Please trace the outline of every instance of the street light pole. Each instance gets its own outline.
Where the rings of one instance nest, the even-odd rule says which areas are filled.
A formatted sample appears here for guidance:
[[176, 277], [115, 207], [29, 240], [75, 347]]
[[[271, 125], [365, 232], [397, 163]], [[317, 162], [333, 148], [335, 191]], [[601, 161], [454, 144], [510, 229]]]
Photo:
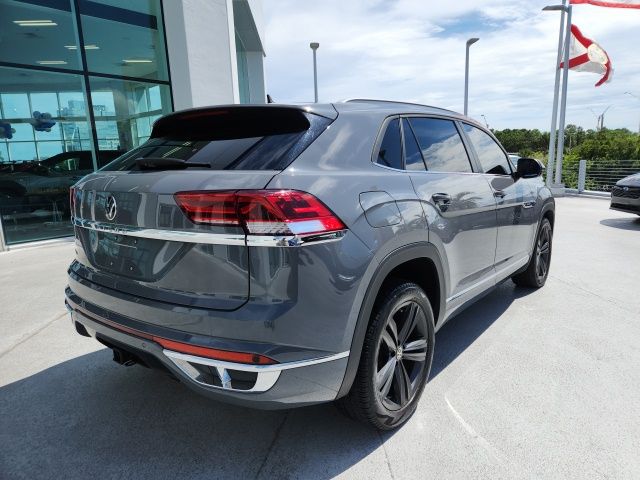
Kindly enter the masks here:
[[566, 113], [569, 63], [572, 17], [572, 5], [565, 7], [567, 14], [567, 22], [565, 35], [562, 82], [562, 93], [560, 107], [559, 131], [557, 161], [555, 167], [555, 182], [557, 186], [561, 184], [563, 158], [564, 152], [564, 136]]
[[484, 114], [481, 114], [481, 116], [484, 120], [486, 128], [489, 129], [489, 125], [486, 117]]
[[[552, 113], [552, 120], [550, 132], [549, 149], [547, 165], [546, 184], [547, 186], [551, 186], [555, 159], [556, 143], [556, 134], [558, 107], [559, 99], [560, 71], [560, 65], [562, 58], [562, 47], [564, 38], [565, 14], [566, 0], [563, 0], [561, 7], [561, 14], [556, 63], [555, 68], [555, 76], [554, 93]], [[543, 10], [547, 11], [552, 9], [552, 7], [545, 7]]]
[[468, 115], [468, 100], [469, 78], [469, 55], [470, 47], [480, 39], [478, 38], [471, 38], [467, 40], [466, 45], [465, 70], [465, 77], [464, 100], [464, 115]]
[[313, 60], [314, 82], [314, 102], [318, 104], [318, 94], [317, 71], [317, 63], [316, 54], [317, 50], [319, 47], [319, 43], [315, 42], [311, 42], [313, 43], [310, 43], [310, 48], [312, 49], [313, 53]]

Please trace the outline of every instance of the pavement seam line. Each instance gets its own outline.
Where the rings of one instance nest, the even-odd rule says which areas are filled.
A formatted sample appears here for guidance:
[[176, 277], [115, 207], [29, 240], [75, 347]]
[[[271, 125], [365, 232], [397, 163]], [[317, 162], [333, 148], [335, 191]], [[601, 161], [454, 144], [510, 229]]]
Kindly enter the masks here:
[[378, 430], [378, 434], [385, 457], [386, 464], [390, 475], [391, 480], [395, 480], [395, 477], [393, 473], [389, 456], [385, 445], [385, 441], [381, 431]]
[[621, 305], [614, 300], [603, 296], [588, 289], [587, 289], [576, 283], [566, 280], [554, 275], [548, 275], [551, 277], [565, 284], [573, 287], [584, 292], [594, 296], [608, 303], [609, 303], [622, 310], [629, 313], [636, 313], [633, 309], [629, 309]]
[[275, 432], [274, 436], [271, 442], [256, 474], [254, 478], [258, 479], [263, 470], [272, 451], [283, 427], [290, 414], [290, 411], [287, 411], [284, 416], [280, 424], [277, 428]]
[[17, 342], [0, 353], [0, 358], [1, 358], [12, 351], [17, 347], [30, 339], [36, 335], [55, 322], [67, 315], [67, 311], [57, 316], [40, 327], [28, 333], [23, 337], [18, 340]]

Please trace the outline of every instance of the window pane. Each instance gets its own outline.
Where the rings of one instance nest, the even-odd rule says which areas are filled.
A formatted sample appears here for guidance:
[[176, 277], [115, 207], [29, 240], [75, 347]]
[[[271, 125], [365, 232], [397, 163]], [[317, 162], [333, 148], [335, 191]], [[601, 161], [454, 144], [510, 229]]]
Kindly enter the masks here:
[[463, 128], [470, 140], [475, 150], [481, 165], [485, 173], [501, 175], [507, 175], [511, 174], [511, 169], [506, 155], [496, 142], [486, 133], [479, 129], [468, 124], [463, 124]]
[[[68, 199], [68, 189], [85, 173], [72, 170], [73, 163], [54, 171], [50, 166], [64, 163], [64, 156], [75, 150], [71, 155], [81, 155], [91, 163], [92, 156], [81, 77], [73, 74], [65, 74], [0, 67], [0, 96], [3, 116], [8, 114], [9, 119], [0, 121], [15, 131], [11, 140], [0, 138], [0, 212], [6, 242], [10, 244], [70, 235], [73, 231], [70, 223]], [[58, 98], [63, 102], [63, 109], [59, 109]]]
[[405, 144], [405, 167], [407, 170], [420, 171], [425, 171], [425, 165], [417, 143], [408, 121], [403, 118], [404, 146]]
[[[149, 83], [124, 80], [116, 80], [94, 77], [90, 78], [91, 94], [95, 114], [98, 139], [98, 162], [103, 165], [125, 151], [138, 147], [148, 139], [150, 132], [150, 122], [156, 119], [159, 114], [165, 114], [171, 111], [170, 95], [168, 86]], [[149, 99], [153, 96], [153, 104]]]
[[3, 118], [9, 119], [16, 118], [28, 118], [31, 116], [29, 106], [28, 97], [26, 93], [6, 93], [0, 95], [0, 99], [2, 106]]
[[63, 146], [62, 142], [38, 142], [38, 153], [40, 160], [47, 159], [63, 152]]
[[468, 156], [456, 127], [452, 121], [426, 118], [413, 118], [409, 121], [414, 130], [428, 170], [436, 172], [472, 172]]
[[8, 144], [9, 150], [11, 156], [12, 162], [26, 162], [34, 160], [37, 160], [36, 148], [35, 147], [35, 142], [12, 142]]
[[10, 141], [30, 141], [34, 140], [34, 131], [32, 126], [28, 123], [29, 117], [23, 120], [24, 123], [11, 123], [11, 128], [14, 130], [12, 138]]
[[60, 68], [81, 69], [80, 60], [75, 39], [74, 22], [74, 17], [71, 12], [70, 0], [42, 1], [28, 1], [0, 0], [0, 31], [2, 37], [0, 43], [0, 60], [7, 62]]
[[377, 163], [389, 167], [397, 169], [402, 169], [402, 150], [400, 132], [400, 125], [398, 119], [393, 119], [388, 125], [378, 153]]
[[86, 51], [88, 71], [125, 76], [151, 79], [168, 80], [168, 74], [160, 5], [160, 0], [122, 0], [96, 1], [80, 0], [79, 4]]

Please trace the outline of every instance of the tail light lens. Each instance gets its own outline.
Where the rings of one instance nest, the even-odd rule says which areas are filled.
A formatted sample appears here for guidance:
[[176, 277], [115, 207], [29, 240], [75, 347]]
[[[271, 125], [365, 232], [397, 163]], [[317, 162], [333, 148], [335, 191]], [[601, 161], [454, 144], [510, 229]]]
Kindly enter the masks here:
[[71, 187], [69, 190], [69, 198], [71, 217], [75, 216], [75, 188]]
[[191, 221], [201, 224], [242, 226], [247, 234], [260, 235], [303, 235], [328, 233], [346, 229], [344, 223], [320, 201], [309, 193], [291, 190], [256, 190], [254, 191], [222, 192], [185, 192], [174, 195], [178, 204]]

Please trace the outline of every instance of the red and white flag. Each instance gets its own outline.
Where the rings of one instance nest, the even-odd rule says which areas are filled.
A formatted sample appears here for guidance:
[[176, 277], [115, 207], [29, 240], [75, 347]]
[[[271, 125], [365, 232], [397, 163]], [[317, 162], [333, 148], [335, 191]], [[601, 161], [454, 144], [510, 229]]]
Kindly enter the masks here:
[[640, 0], [570, 0], [570, 4], [588, 4], [605, 7], [620, 8], [629, 8], [640, 9]]
[[[607, 52], [594, 41], [584, 36], [576, 25], [571, 25], [571, 36], [569, 68], [576, 71], [596, 73], [603, 76], [595, 85], [597, 87], [612, 80], [613, 68]], [[560, 68], [564, 67], [564, 62], [560, 64]]]

